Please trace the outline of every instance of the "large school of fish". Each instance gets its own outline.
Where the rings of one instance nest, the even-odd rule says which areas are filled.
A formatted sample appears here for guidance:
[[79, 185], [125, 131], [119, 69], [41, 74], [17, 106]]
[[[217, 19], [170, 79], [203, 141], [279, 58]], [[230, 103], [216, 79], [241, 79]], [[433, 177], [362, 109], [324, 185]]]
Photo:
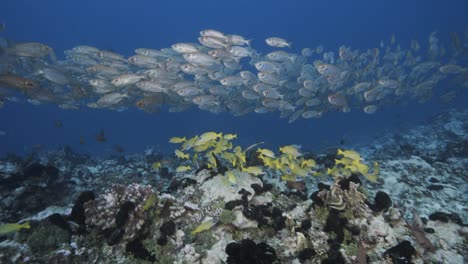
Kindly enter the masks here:
[[[342, 45], [336, 55], [333, 51], [325, 52], [321, 45], [314, 49], [305, 48], [298, 54], [290, 52], [292, 43], [276, 36], [265, 39], [266, 44], [277, 50], [263, 54], [252, 48], [250, 41], [239, 35], [228, 35], [216, 30], [202, 30], [197, 43], [178, 43], [160, 50], [145, 48], [134, 49], [136, 54], [127, 58], [120, 54], [90, 46], [77, 46], [65, 51], [65, 60], [58, 60], [53, 49], [47, 45], [35, 42], [15, 43], [6, 39], [0, 39], [0, 107], [6, 100], [18, 100], [17, 93], [22, 93], [30, 104], [56, 103], [63, 109], [77, 109], [84, 107], [123, 110], [133, 106], [148, 112], [156, 112], [166, 105], [169, 112], [180, 112], [195, 107], [214, 113], [229, 112], [237, 117], [252, 112], [258, 113], [279, 112], [281, 117], [293, 122], [299, 118], [317, 118], [330, 111], [348, 112], [352, 109], [361, 109], [368, 114], [374, 114], [382, 105], [413, 101], [425, 102], [431, 97], [434, 90], [442, 80], [449, 78], [453, 81], [451, 85], [463, 89], [468, 87], [467, 48], [468, 30], [461, 39], [457, 33], [450, 33], [450, 43], [441, 43], [436, 32], [430, 33], [427, 50], [422, 48], [418, 41], [413, 40], [406, 50], [396, 43], [394, 34], [387, 43], [382, 40], [379, 47], [361, 52]], [[455, 90], [444, 95], [446, 100], [458, 96]]]

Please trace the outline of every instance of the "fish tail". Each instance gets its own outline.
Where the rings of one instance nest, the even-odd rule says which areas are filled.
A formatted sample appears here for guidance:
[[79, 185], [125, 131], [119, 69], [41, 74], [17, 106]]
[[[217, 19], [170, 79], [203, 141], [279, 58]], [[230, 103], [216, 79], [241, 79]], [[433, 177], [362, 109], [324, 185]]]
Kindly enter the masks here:
[[344, 155], [344, 151], [340, 149], [339, 148], [337, 154], [340, 155]]
[[31, 227], [29, 222], [24, 222], [26, 223], [21, 224], [21, 228], [30, 229]]

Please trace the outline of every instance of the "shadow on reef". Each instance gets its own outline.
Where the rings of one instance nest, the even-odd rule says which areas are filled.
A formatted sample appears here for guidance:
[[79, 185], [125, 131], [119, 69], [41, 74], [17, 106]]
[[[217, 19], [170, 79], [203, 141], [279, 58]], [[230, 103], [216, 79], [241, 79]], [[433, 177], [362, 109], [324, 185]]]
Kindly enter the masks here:
[[53, 165], [43, 165], [34, 161], [29, 161], [21, 167], [18, 172], [10, 174], [0, 174], [1, 183], [0, 188], [0, 193], [4, 198], [1, 206], [3, 211], [0, 221], [9, 222], [15, 222], [26, 216], [32, 215], [43, 210], [49, 206], [63, 200], [72, 188], [67, 176], [61, 174], [59, 170]]

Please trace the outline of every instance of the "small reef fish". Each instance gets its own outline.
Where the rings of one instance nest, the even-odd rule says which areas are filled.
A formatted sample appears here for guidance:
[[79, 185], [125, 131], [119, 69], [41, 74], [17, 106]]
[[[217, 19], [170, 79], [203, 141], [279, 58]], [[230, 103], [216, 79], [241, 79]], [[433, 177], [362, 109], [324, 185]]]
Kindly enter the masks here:
[[9, 223], [1, 225], [0, 226], [0, 235], [4, 235], [10, 233], [18, 231], [22, 229], [30, 229], [31, 227], [29, 223], [30, 222], [26, 222], [21, 224], [15, 223]]
[[205, 231], [209, 230], [216, 225], [217, 222], [213, 220], [207, 220], [196, 227], [191, 233], [193, 235], [195, 235]]
[[187, 139], [185, 137], [179, 138], [181, 137], [172, 137], [171, 139], [170, 137], [169, 143], [176, 143], [176, 144], [185, 142]]
[[142, 208], [144, 210], [142, 211], [147, 211], [156, 204], [157, 200], [157, 195], [153, 193], [148, 197], [148, 198], [144, 204]]
[[300, 147], [295, 145], [288, 145], [286, 146], [280, 147], [280, 152], [291, 156], [296, 158], [303, 155], [299, 152]]
[[189, 166], [185, 166], [181, 165], [183, 166], [179, 166], [176, 168], [176, 172], [180, 173], [182, 172], [186, 172], [191, 170], [193, 169]]
[[151, 167], [153, 170], [157, 170], [161, 168], [162, 167], [161, 162], [154, 162], [151, 166]]
[[101, 129], [99, 133], [99, 135], [98, 133], [95, 137], [96, 141], [101, 142], [106, 142], [107, 140], [106, 135], [105, 137], [105, 133], [103, 129]]
[[182, 159], [188, 159], [190, 158], [189, 154], [183, 153], [183, 152], [179, 150], [175, 150], [175, 154], [177, 158]]
[[230, 171], [228, 171], [224, 174], [227, 176], [230, 183], [235, 185], [236, 183], [237, 185], [237, 178], [234, 172]]
[[265, 173], [260, 167], [256, 166], [248, 166], [250, 167], [242, 168], [243, 173], [244, 172], [246, 172], [255, 176], [257, 176], [265, 174]]
[[267, 157], [271, 158], [275, 158], [275, 156], [274, 152], [268, 149], [265, 149], [259, 148], [258, 147], [257, 152], [260, 154]]
[[349, 158], [353, 160], [360, 160], [361, 158], [359, 153], [355, 151], [349, 150], [344, 150], [338, 149], [337, 152], [338, 155], [342, 155], [344, 157]]
[[224, 137], [223, 138], [227, 140], [231, 140], [237, 138], [237, 134], [226, 134], [222, 136]]
[[196, 140], [196, 145], [200, 145], [209, 141], [216, 140], [214, 139], [220, 138], [222, 137], [222, 133], [208, 132], [204, 132], [206, 133], [201, 134], [197, 141]]

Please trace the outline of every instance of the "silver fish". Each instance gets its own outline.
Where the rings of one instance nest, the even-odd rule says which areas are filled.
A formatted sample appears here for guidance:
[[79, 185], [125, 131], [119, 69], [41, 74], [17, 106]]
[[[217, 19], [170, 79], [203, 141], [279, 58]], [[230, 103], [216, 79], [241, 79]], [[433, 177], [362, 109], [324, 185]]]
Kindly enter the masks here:
[[123, 74], [116, 77], [111, 80], [111, 83], [116, 86], [119, 87], [126, 86], [137, 83], [139, 81], [145, 78], [144, 76], [133, 74], [127, 73], [129, 74]]
[[128, 97], [128, 95], [119, 93], [115, 92], [117, 93], [110, 93], [103, 96], [97, 101], [97, 104], [101, 107], [106, 107], [111, 106], [117, 104], [123, 100], [123, 99]]
[[269, 46], [283, 48], [281, 47], [286, 47], [291, 48], [292, 44], [292, 42], [289, 42], [282, 38], [276, 37], [270, 37], [265, 40], [265, 41]]

